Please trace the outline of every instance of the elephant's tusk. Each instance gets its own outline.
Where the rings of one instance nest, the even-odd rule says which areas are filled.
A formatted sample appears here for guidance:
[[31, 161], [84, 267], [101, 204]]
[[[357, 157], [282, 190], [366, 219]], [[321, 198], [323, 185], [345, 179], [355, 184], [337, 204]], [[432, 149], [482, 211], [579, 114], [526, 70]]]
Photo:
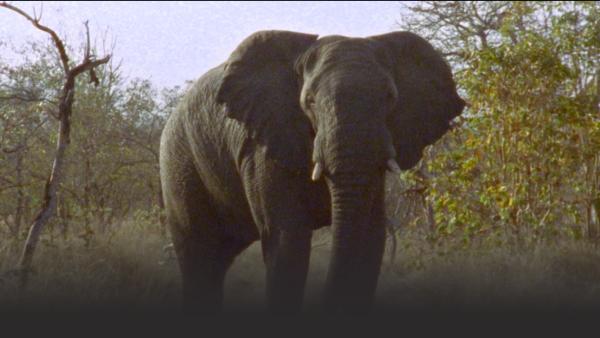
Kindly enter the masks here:
[[387, 161], [387, 166], [390, 171], [394, 173], [400, 173], [401, 171], [401, 169], [395, 159], [391, 158]]
[[323, 168], [321, 163], [320, 162], [316, 162], [314, 167], [311, 178], [314, 181], [318, 181], [320, 178], [322, 174]]

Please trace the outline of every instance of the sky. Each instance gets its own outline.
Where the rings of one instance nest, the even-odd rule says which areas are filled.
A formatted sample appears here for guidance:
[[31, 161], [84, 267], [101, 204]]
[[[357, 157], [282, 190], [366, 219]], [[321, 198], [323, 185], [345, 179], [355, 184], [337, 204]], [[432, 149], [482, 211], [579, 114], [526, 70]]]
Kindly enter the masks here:
[[[401, 19], [402, 5], [399, 1], [387, 2], [363, 1], [359, 2], [163, 2], [44, 2], [41, 23], [52, 28], [71, 45], [78, 46], [84, 39], [84, 21], [89, 20], [90, 32], [101, 52], [103, 44], [108, 49], [114, 43], [114, 60], [123, 62], [121, 68], [128, 79], [139, 77], [152, 80], [154, 84], [160, 87], [183, 85], [186, 80], [195, 80], [208, 70], [226, 60], [229, 55], [244, 38], [258, 30], [274, 29], [295, 31], [316, 34], [321, 36], [336, 34], [348, 36], [361, 37], [386, 33], [397, 29], [397, 22]], [[8, 56], [10, 52], [7, 46], [18, 46], [25, 41], [49, 39], [47, 34], [35, 29], [26, 19], [7, 9], [0, 8], [0, 43], [0, 57]], [[34, 6], [39, 14], [40, 2], [29, 2], [15, 1], [10, 3], [33, 15]]]

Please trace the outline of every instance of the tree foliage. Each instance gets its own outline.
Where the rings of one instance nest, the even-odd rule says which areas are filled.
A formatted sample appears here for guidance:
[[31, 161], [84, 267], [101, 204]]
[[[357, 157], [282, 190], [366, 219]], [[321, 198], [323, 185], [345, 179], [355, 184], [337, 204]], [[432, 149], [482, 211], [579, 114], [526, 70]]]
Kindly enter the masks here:
[[[439, 143], [429, 150], [430, 154], [419, 169], [405, 176], [405, 181], [424, 187], [425, 200], [434, 210], [432, 238], [460, 238], [465, 245], [477, 239], [492, 243], [514, 243], [529, 244], [562, 236], [595, 238], [599, 232], [596, 213], [600, 210], [600, 90], [600, 10], [597, 2], [422, 2], [408, 7], [409, 15], [401, 24], [402, 28], [414, 31], [427, 37], [448, 57], [455, 71], [460, 90], [470, 104], [452, 131]], [[416, 172], [427, 178], [417, 180]]]
[[[158, 223], [160, 188], [158, 174], [158, 144], [163, 124], [183, 91], [181, 87], [159, 89], [146, 79], [124, 79], [119, 64], [112, 62], [96, 72], [99, 82], [97, 87], [84, 79], [76, 83], [77, 96], [73, 106], [71, 145], [68, 151], [66, 169], [68, 173], [61, 185], [58, 207], [58, 218], [50, 223], [55, 232], [79, 236], [88, 242], [95, 232], [105, 230], [125, 219], [139, 214], [142, 209]], [[18, 65], [0, 59], [0, 231], [22, 237], [24, 233], [23, 225], [29, 223], [42, 202], [40, 198], [50, 166], [57, 136], [56, 119], [51, 116], [57, 111], [55, 98], [61, 83], [60, 63], [50, 44], [31, 43], [14, 52], [21, 56]]]

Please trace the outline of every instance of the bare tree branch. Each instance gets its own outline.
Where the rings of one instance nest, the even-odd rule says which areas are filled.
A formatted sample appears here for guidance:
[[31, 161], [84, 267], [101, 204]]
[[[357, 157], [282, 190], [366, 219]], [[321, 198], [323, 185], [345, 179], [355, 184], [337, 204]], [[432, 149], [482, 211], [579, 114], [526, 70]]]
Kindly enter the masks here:
[[41, 18], [41, 12], [39, 17], [32, 17], [22, 10], [5, 2], [1, 2], [0, 7], [4, 7], [17, 13], [24, 17], [28, 20], [37, 28], [49, 34], [57, 49], [62, 63], [63, 69], [65, 73], [69, 71], [69, 59], [64, 45], [62, 41], [54, 31], [48, 27], [43, 25], [39, 22]]
[[42, 208], [38, 213], [32, 224], [20, 259], [21, 283], [21, 291], [26, 287], [34, 253], [42, 231], [45, 225], [54, 214], [57, 206], [57, 193], [64, 175], [66, 149], [70, 142], [70, 119], [75, 91], [75, 81], [77, 76], [86, 71], [92, 71], [95, 67], [107, 63], [112, 56], [108, 55], [101, 59], [95, 60], [90, 52], [89, 39], [89, 29], [86, 21], [86, 32], [88, 37], [82, 62], [71, 69], [69, 65], [69, 59], [63, 43], [53, 30], [39, 23], [40, 17], [35, 16], [33, 18], [23, 11], [3, 1], [0, 6], [12, 10], [32, 22], [34, 26], [50, 35], [59, 53], [65, 75], [65, 78], [59, 98], [58, 111], [59, 125], [56, 151], [51, 171], [46, 182]]

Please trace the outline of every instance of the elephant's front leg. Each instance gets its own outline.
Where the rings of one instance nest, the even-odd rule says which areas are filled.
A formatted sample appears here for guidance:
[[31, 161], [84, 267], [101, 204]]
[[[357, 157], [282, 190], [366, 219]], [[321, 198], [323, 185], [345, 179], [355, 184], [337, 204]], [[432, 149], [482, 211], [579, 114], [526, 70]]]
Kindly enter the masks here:
[[246, 194], [253, 217], [261, 233], [263, 256], [266, 267], [267, 301], [269, 311], [277, 313], [293, 313], [301, 310], [304, 291], [308, 269], [313, 225], [314, 221], [309, 213], [308, 202], [309, 197], [308, 188], [311, 183], [307, 173], [306, 177], [292, 173], [268, 161], [254, 161], [245, 166], [244, 175], [244, 182]]
[[277, 313], [292, 313], [297, 312], [301, 309], [309, 264], [309, 259], [311, 244], [311, 230], [305, 228], [296, 230], [265, 229], [262, 235], [262, 244], [264, 261], [266, 266], [267, 273], [266, 280], [266, 286], [267, 304], [270, 311]]

